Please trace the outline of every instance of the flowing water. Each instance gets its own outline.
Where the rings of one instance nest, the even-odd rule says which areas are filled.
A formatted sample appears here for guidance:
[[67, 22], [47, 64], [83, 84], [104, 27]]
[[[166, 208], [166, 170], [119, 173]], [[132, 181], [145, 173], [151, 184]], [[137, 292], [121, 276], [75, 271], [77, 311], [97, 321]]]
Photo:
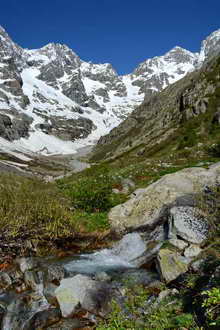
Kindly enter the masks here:
[[[54, 258], [41, 258], [39, 271], [44, 272], [49, 266], [58, 265], [62, 265], [66, 272], [66, 277], [71, 277], [77, 274], [84, 274], [91, 276], [102, 273], [103, 272], [118, 284], [123, 283], [123, 279], [127, 279], [131, 275], [135, 280], [139, 280], [143, 283], [147, 284], [156, 279], [155, 273], [148, 272], [142, 269], [137, 268], [136, 260], [143, 255], [146, 250], [146, 244], [138, 233], [131, 233], [124, 236], [116, 245], [109, 249], [104, 249], [100, 251], [89, 254], [83, 254], [66, 258], [62, 260]], [[44, 286], [45, 284], [42, 279], [41, 283], [36, 284], [36, 288], [29, 293], [11, 295], [11, 294], [6, 295], [7, 305], [7, 311], [3, 319], [1, 330], [24, 330], [29, 329], [33, 318], [35, 317], [37, 313], [48, 309], [49, 305], [44, 295]], [[30, 300], [28, 303], [22, 298], [29, 296]], [[0, 301], [4, 301], [1, 298], [0, 296]]]
[[138, 233], [132, 233], [124, 236], [123, 238], [117, 245], [110, 249], [106, 249], [90, 254], [83, 254], [78, 257], [78, 260], [74, 259], [64, 264], [65, 269], [70, 273], [93, 274], [104, 271], [106, 272], [117, 271], [128, 269], [136, 267], [135, 262], [136, 258], [142, 255], [146, 249], [146, 244]]

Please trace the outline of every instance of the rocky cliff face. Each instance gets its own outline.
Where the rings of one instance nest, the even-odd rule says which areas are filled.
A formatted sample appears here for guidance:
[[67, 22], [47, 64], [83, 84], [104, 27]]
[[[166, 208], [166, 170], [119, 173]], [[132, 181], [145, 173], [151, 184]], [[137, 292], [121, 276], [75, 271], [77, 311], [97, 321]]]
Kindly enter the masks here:
[[145, 101], [123, 122], [119, 126], [115, 128], [107, 135], [100, 138], [94, 152], [94, 159], [114, 158], [126, 152], [136, 152], [141, 148], [143, 154], [150, 156], [163, 149], [172, 146], [171, 150], [174, 152], [195, 147], [198, 143], [206, 145], [213, 141], [216, 142], [220, 132], [219, 120], [220, 100], [220, 79], [219, 75], [220, 65], [220, 60], [219, 55], [206, 62], [199, 69], [189, 74], [184, 78], [169, 86], [162, 91], [150, 97], [146, 97]]
[[[194, 54], [179, 47], [174, 48], [163, 56], [148, 59], [137, 67], [131, 75], [119, 76], [110, 64], [95, 64], [86, 62], [65, 45], [51, 43], [40, 49], [32, 50], [23, 49], [14, 43], [3, 28], [0, 29], [0, 148], [4, 148], [5, 140], [14, 141], [12, 148], [19, 150], [22, 147], [35, 152], [52, 153], [73, 153], [77, 148], [93, 143], [99, 138], [121, 123], [136, 107], [142, 103], [145, 97], [154, 94], [183, 77], [189, 72], [194, 70], [213, 54], [218, 52], [220, 48], [220, 32], [216, 31], [203, 42], [200, 54]], [[130, 117], [129, 122], [134, 121]]]

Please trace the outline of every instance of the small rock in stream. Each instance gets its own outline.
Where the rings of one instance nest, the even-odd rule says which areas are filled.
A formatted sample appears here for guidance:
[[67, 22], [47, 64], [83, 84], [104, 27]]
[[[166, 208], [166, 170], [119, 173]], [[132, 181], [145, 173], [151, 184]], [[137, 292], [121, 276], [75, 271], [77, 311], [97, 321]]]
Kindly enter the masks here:
[[38, 264], [37, 260], [31, 257], [26, 258], [24, 257], [20, 258], [19, 257], [16, 261], [20, 268], [23, 274], [26, 271], [31, 270], [37, 267], [38, 265]]
[[26, 271], [24, 275], [25, 282], [28, 287], [30, 287], [34, 292], [37, 289], [38, 285], [42, 283], [43, 281], [43, 273], [40, 271], [37, 272], [33, 271]]
[[106, 282], [111, 280], [111, 278], [107, 273], [103, 271], [104, 272], [99, 272], [95, 274], [95, 278], [94, 279], [98, 281], [106, 281]]
[[5, 272], [0, 272], [0, 289], [6, 290], [7, 288], [11, 286], [12, 282], [12, 281], [9, 275]]
[[44, 288], [43, 293], [45, 297], [50, 304], [55, 305], [57, 304], [57, 301], [55, 292], [58, 287], [54, 284], [52, 283], [48, 283]]
[[64, 268], [60, 265], [49, 265], [46, 271], [45, 281], [48, 282], [58, 281], [62, 280], [65, 276], [66, 273]]
[[47, 330], [70, 330], [82, 328], [82, 329], [89, 324], [87, 320], [83, 320], [74, 318], [72, 319], [63, 319], [61, 320], [57, 323], [51, 326], [47, 327]]
[[41, 330], [47, 328], [52, 325], [55, 324], [60, 321], [61, 317], [61, 313], [59, 309], [57, 308], [50, 308], [50, 309], [37, 312], [32, 318], [29, 322], [28, 326], [24, 329], [27, 330]]

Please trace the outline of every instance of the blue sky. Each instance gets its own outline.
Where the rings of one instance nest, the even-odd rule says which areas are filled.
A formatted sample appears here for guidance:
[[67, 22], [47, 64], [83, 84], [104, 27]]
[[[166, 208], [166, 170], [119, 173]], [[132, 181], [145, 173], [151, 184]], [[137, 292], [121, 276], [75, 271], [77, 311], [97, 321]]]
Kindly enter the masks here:
[[176, 45], [186, 48], [192, 51], [198, 51], [202, 39], [220, 27], [220, 0], [145, 0], [43, 0], [1, 0], [0, 23], [18, 44], [26, 48], [38, 48], [50, 42], [57, 42], [66, 44], [71, 48], [84, 60], [99, 63], [110, 62], [120, 74], [129, 73], [142, 61], [153, 56], [161, 55]]

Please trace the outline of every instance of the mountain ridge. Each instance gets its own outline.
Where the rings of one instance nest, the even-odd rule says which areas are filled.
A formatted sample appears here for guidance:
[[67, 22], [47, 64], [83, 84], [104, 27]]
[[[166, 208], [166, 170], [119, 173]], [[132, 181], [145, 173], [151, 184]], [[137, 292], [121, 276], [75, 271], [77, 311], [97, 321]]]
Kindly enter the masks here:
[[149, 157], [170, 157], [185, 158], [194, 156], [198, 153], [207, 154], [207, 150], [218, 143], [220, 135], [219, 123], [220, 113], [220, 84], [219, 80], [220, 60], [219, 54], [206, 61], [202, 66], [166, 88], [160, 92], [150, 97], [146, 97], [144, 102], [132, 112], [130, 116], [108, 134], [100, 138], [96, 146], [93, 151], [92, 161], [111, 160], [117, 160], [126, 155], [132, 159], [138, 159], [140, 161]]
[[76, 53], [67, 46], [56, 43], [50, 43], [38, 49], [29, 50], [23, 49], [11, 40], [5, 29], [0, 27], [0, 149], [5, 149], [12, 142], [11, 149], [16, 150], [24, 148], [28, 151], [37, 152], [45, 154], [62, 153], [74, 153], [78, 148], [94, 143], [102, 136], [118, 125], [131, 114], [134, 109], [142, 103], [145, 98], [163, 89], [198, 68], [210, 55], [220, 49], [220, 30], [215, 31], [203, 42], [200, 54], [190, 52], [177, 45], [162, 56], [158, 56], [142, 62], [131, 74], [120, 76], [110, 63], [98, 64], [83, 61]]

